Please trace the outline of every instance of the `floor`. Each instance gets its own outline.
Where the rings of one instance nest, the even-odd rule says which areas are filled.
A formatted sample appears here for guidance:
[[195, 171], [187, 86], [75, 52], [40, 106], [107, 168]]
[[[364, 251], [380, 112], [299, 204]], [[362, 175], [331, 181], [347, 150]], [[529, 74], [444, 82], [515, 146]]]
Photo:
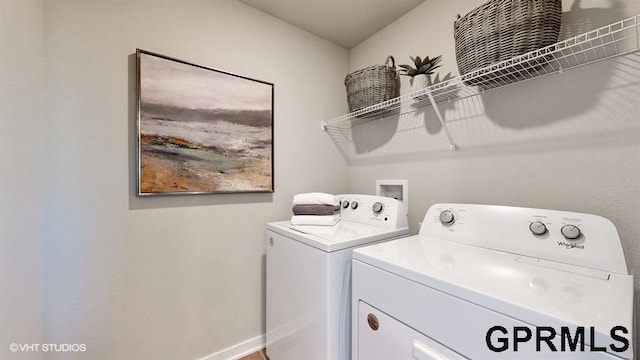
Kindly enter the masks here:
[[259, 351], [248, 355], [239, 359], [240, 360], [269, 360], [267, 356], [266, 355], [266, 351], [267, 350], [263, 349]]

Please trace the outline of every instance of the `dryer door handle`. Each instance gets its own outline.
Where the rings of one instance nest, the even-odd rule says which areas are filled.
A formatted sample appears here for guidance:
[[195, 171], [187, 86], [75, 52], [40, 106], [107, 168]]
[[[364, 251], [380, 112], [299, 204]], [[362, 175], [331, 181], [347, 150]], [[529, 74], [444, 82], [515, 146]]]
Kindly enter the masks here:
[[412, 356], [413, 354], [413, 359], [418, 360], [447, 360], [447, 358], [436, 351], [430, 348], [426, 345], [418, 341], [413, 341], [413, 349]]

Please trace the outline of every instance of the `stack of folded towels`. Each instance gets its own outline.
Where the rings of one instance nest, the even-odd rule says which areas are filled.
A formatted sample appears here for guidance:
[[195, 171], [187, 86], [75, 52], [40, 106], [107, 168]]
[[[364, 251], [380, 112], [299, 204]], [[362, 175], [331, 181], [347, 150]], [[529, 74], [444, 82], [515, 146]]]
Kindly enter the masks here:
[[338, 200], [334, 194], [317, 193], [303, 193], [295, 195], [293, 201], [293, 214], [291, 221], [291, 225], [324, 225], [328, 226], [335, 225], [340, 219], [340, 209]]

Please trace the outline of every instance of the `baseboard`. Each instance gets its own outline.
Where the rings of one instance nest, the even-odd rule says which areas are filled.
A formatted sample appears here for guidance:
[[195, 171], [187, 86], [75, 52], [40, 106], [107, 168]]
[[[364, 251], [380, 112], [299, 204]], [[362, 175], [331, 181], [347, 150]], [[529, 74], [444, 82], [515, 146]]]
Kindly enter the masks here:
[[247, 340], [212, 354], [204, 357], [198, 360], [236, 360], [242, 357], [246, 356], [250, 354], [258, 351], [265, 347], [266, 342], [265, 335], [260, 335], [258, 336]]

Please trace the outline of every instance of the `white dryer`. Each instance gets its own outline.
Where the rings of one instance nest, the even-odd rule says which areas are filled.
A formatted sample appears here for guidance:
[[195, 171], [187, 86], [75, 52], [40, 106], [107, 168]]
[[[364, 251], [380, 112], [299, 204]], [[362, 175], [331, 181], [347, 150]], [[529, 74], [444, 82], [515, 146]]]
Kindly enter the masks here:
[[498, 206], [458, 204], [436, 204], [428, 210], [418, 235], [354, 250], [353, 258], [353, 349], [353, 359], [499, 359], [504, 358], [537, 359], [633, 359], [633, 277], [629, 274], [617, 230], [609, 220], [595, 215], [547, 210]]
[[353, 249], [360, 246], [402, 237], [408, 235], [407, 215], [402, 203], [392, 198], [367, 195], [338, 195], [341, 205], [341, 219], [335, 226], [292, 226], [289, 221], [267, 223], [266, 280], [267, 287], [266, 346], [268, 357], [272, 360], [338, 360], [350, 358], [351, 310], [351, 257]]

